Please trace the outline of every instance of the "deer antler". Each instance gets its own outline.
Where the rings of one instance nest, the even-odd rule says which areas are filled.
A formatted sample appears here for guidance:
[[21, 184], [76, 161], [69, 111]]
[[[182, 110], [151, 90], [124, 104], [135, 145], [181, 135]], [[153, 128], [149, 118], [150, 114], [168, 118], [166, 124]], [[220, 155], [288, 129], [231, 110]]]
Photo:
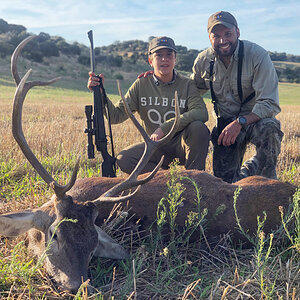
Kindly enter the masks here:
[[[144, 129], [136, 119], [130, 109], [122, 94], [119, 82], [118, 81], [118, 86], [119, 92], [124, 104], [125, 109], [127, 114], [143, 137], [145, 144], [145, 149], [143, 154], [141, 158], [135, 168], [127, 179], [113, 187], [109, 190], [103, 194], [97, 199], [93, 201], [96, 205], [100, 205], [102, 201], [109, 202], [123, 201], [133, 196], [141, 185], [151, 180], [155, 175], [159, 169], [162, 164], [164, 157], [162, 157], [160, 161], [153, 171], [145, 178], [137, 180], [138, 175], [139, 175], [146, 165], [155, 151], [164, 144], [170, 141], [176, 132], [179, 126], [180, 120], [180, 113], [179, 108], [177, 90], [175, 93], [175, 119], [171, 129], [169, 133], [159, 141], [155, 141], [151, 140], [147, 134]], [[134, 192], [122, 197], [113, 197], [119, 194], [124, 191], [137, 186], [138, 187]]]
[[12, 75], [16, 83], [17, 87], [14, 97], [12, 119], [12, 129], [13, 135], [15, 139], [20, 147], [23, 153], [27, 159], [42, 178], [48, 184], [53, 188], [55, 193], [60, 200], [65, 194], [75, 183], [79, 166], [79, 158], [76, 164], [71, 178], [68, 184], [63, 186], [57, 183], [40, 163], [34, 154], [31, 150], [24, 136], [22, 125], [22, 113], [23, 103], [29, 89], [35, 86], [44, 86], [49, 85], [57, 81], [60, 78], [56, 78], [46, 82], [36, 81], [26, 82], [32, 70], [30, 69], [21, 80], [17, 70], [17, 60], [20, 53], [24, 46], [36, 36], [30, 36], [20, 43], [15, 50], [12, 56], [11, 61], [11, 69]]
[[[17, 86], [18, 86], [21, 80], [17, 70], [17, 60], [22, 49], [32, 40], [38, 36], [34, 35], [28, 37], [21, 42], [17, 47], [13, 53], [11, 59], [11, 72]], [[55, 82], [60, 79], [60, 76], [49, 81], [44, 82], [42, 81], [35, 81], [29, 82], [24, 86], [27, 94], [28, 90], [34, 86], [44, 86], [49, 85]]]

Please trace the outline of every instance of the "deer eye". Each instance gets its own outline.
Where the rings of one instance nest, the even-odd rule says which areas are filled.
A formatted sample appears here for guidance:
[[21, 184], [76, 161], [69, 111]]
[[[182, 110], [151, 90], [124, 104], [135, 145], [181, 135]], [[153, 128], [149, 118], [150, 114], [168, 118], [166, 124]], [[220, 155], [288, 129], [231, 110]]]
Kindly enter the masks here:
[[48, 239], [51, 240], [49, 239], [56, 240], [57, 240], [57, 234], [54, 227], [52, 226], [50, 226], [49, 230], [49, 234]]

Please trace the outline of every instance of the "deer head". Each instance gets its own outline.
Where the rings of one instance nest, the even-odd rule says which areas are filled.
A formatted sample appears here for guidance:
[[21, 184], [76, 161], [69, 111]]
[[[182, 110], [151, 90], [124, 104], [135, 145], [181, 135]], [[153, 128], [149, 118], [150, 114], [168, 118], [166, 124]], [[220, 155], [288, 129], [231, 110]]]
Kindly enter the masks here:
[[[123, 259], [129, 256], [127, 251], [110, 237], [99, 227], [95, 225], [95, 220], [103, 202], [120, 202], [131, 198], [137, 191], [140, 185], [145, 183], [152, 179], [162, 164], [163, 158], [150, 175], [141, 179], [137, 178], [155, 150], [172, 138], [179, 125], [179, 112], [177, 94], [175, 94], [176, 102], [175, 110], [176, 116], [172, 129], [164, 138], [157, 142], [151, 140], [133, 115], [125, 101], [119, 88], [120, 94], [124, 102], [127, 113], [145, 140], [145, 151], [141, 159], [129, 177], [111, 188], [95, 200], [82, 203], [75, 202], [68, 193], [75, 183], [79, 166], [79, 158], [76, 164], [70, 180], [66, 185], [59, 185], [40, 163], [30, 148], [24, 136], [22, 126], [22, 107], [27, 93], [32, 87], [49, 85], [55, 82], [58, 78], [46, 82], [36, 81], [26, 82], [32, 70], [29, 70], [21, 80], [17, 70], [17, 60], [21, 51], [28, 42], [36, 36], [30, 36], [20, 43], [12, 55], [11, 64], [11, 71], [17, 86], [14, 98], [12, 118], [12, 127], [13, 135], [24, 155], [41, 177], [54, 191], [53, 197], [40, 208], [0, 215], [0, 234], [6, 236], [16, 236], [28, 232], [29, 246], [37, 256], [41, 256], [46, 250], [47, 255], [44, 262], [47, 273], [53, 278], [60, 288], [73, 292], [77, 291], [82, 282], [86, 280], [89, 261], [93, 255], [117, 259]], [[128, 190], [135, 187], [135, 191], [123, 196], [119, 196], [121, 192]]]

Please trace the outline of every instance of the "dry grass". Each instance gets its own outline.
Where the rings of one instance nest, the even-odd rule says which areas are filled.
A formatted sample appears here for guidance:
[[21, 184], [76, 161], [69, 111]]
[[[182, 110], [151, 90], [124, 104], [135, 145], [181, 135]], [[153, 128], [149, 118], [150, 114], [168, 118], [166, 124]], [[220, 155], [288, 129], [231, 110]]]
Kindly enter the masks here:
[[[97, 280], [100, 291], [90, 299], [110, 299], [110, 295], [114, 295], [116, 299], [265, 299], [257, 279], [257, 264], [254, 250], [241, 250], [233, 248], [227, 236], [216, 242], [210, 249], [197, 247], [190, 245], [175, 251], [172, 258], [158, 253], [163, 250], [156, 244], [149, 246], [149, 242], [135, 237], [134, 242], [128, 244], [133, 255], [134, 262], [114, 262], [107, 260], [93, 262], [94, 276], [106, 278]], [[23, 129], [30, 146], [38, 157], [59, 182], [66, 182], [78, 155], [82, 156], [79, 177], [99, 176], [100, 155], [93, 161], [87, 161], [86, 146], [87, 140], [84, 131], [86, 124], [83, 105], [91, 103], [92, 95], [87, 92], [80, 92], [56, 91], [51, 88], [37, 88], [29, 94], [24, 106]], [[11, 108], [14, 88], [2, 86], [0, 97], [0, 212], [37, 207], [46, 201], [51, 192], [45, 185], [28, 164], [12, 137], [11, 130]], [[292, 182], [299, 186], [300, 182], [299, 146], [300, 142], [299, 122], [300, 116], [300, 106], [282, 105], [282, 112], [279, 116], [285, 134], [277, 169], [280, 180]], [[300, 299], [299, 255], [294, 253], [285, 256], [275, 255], [265, 269], [266, 283], [269, 287], [276, 278], [277, 284], [273, 299]], [[22, 278], [14, 279], [9, 287], [0, 284], [0, 299], [60, 299], [69, 295], [59, 294], [42, 269], [34, 277], [29, 285]], [[141, 139], [129, 120], [122, 124], [113, 126], [115, 149], [116, 153], [125, 147]], [[11, 263], [11, 251], [24, 237], [14, 240], [0, 239], [0, 268]], [[212, 173], [212, 153], [210, 148], [206, 168], [207, 172]], [[20, 261], [26, 262], [29, 257], [24, 247], [19, 255]], [[246, 160], [254, 153], [254, 149], [250, 147], [246, 155]], [[208, 123], [209, 128], [213, 128], [214, 122], [212, 117]], [[77, 299], [86, 299], [82, 293]], [[212, 111], [210, 103], [208, 105], [210, 116]], [[103, 272], [96, 276], [98, 268]], [[114, 277], [112, 275], [114, 266], [116, 270]]]

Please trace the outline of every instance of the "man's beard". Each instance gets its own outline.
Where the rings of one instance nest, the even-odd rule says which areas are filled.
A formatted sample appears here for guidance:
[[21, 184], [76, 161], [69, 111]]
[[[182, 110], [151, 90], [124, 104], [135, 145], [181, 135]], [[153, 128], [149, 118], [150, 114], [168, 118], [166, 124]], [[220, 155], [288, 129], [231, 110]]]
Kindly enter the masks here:
[[234, 43], [236, 44], [229, 43], [229, 47], [230, 46], [226, 51], [224, 51], [218, 46], [215, 50], [219, 57], [225, 57], [232, 56], [232, 55], [234, 52], [237, 46], [238, 40]]

